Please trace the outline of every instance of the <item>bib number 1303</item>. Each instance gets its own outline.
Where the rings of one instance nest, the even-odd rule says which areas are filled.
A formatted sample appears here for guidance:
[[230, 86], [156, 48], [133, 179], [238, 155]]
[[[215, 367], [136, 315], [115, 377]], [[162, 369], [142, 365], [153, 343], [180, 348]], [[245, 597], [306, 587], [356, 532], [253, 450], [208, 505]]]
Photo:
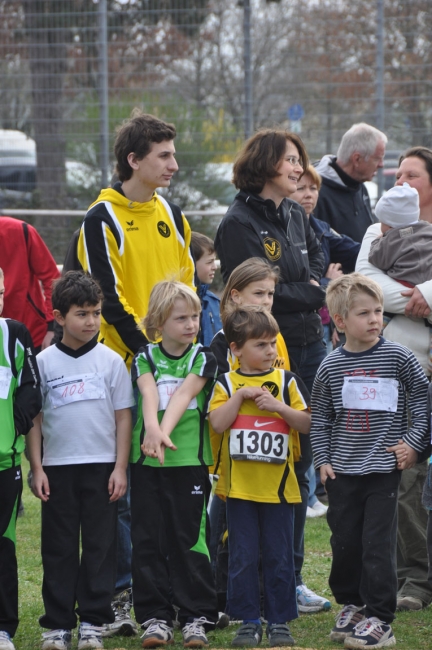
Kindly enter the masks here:
[[285, 462], [288, 451], [288, 440], [289, 428], [287, 424], [279, 418], [272, 419], [268, 417], [242, 416], [240, 415], [232, 425], [230, 433], [230, 455], [235, 460], [247, 460], [270, 463], [281, 464]]

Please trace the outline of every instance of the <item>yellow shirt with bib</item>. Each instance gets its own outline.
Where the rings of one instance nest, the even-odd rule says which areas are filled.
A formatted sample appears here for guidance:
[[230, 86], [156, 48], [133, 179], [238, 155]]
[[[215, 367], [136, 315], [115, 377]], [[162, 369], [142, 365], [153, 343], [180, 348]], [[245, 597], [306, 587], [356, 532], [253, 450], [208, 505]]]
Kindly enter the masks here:
[[[293, 445], [290, 429], [281, 416], [273, 412], [260, 410], [253, 400], [244, 400], [235, 421], [228, 430], [223, 433], [215, 468], [215, 473], [220, 474], [215, 493], [223, 498], [228, 497], [267, 503], [300, 503], [301, 498], [296, 477], [294, 472]], [[239, 370], [230, 372], [220, 376], [214, 388], [209, 406], [209, 412], [214, 410], [225, 403], [242, 387], [267, 387], [275, 398], [297, 410], [306, 410], [308, 406], [306, 396], [307, 392], [301, 380], [292, 373], [281, 369], [273, 368], [270, 371], [256, 375], [246, 375]]]

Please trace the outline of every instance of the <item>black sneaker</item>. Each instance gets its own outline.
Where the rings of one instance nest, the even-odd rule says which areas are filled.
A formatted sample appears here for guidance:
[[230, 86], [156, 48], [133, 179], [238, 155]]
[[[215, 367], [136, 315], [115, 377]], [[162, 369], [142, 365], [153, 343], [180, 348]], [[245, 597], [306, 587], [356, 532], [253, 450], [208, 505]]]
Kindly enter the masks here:
[[261, 642], [263, 634], [263, 630], [261, 624], [251, 623], [247, 623], [240, 626], [231, 644], [232, 646], [237, 647], [255, 647]]
[[274, 624], [268, 625], [266, 631], [270, 647], [280, 647], [291, 646], [295, 645], [294, 639], [291, 635], [289, 628], [287, 624]]
[[345, 638], [344, 643], [344, 647], [353, 649], [360, 648], [381, 648], [396, 645], [396, 641], [391, 626], [382, 621], [376, 617], [370, 617], [357, 624], [351, 636]]
[[330, 634], [330, 640], [343, 643], [346, 638], [352, 635], [356, 625], [365, 619], [364, 612], [364, 608], [353, 605], [346, 605], [336, 616], [336, 623]]
[[218, 615], [218, 620], [215, 625], [216, 630], [217, 629], [223, 629], [229, 626], [230, 624], [230, 618], [227, 614], [223, 612], [219, 612]]

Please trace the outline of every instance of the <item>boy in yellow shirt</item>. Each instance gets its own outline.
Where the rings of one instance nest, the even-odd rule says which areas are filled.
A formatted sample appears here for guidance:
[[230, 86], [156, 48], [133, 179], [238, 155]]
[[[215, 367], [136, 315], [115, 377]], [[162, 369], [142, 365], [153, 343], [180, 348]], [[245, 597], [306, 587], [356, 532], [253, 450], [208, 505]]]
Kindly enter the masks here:
[[260, 596], [258, 566], [261, 549], [264, 579], [264, 613], [268, 622], [267, 634], [271, 648], [295, 644], [286, 622], [297, 617], [296, 594], [293, 555], [293, 504], [300, 502], [301, 498], [294, 471], [290, 427], [309, 434], [310, 416], [308, 409], [309, 395], [301, 380], [289, 371], [272, 367], [276, 356], [276, 338], [279, 331], [278, 325], [269, 312], [258, 306], [234, 308], [226, 319], [224, 331], [233, 353], [239, 360], [240, 368], [220, 376], [214, 389], [209, 408], [209, 419], [215, 432], [223, 435], [221, 450], [220, 478], [216, 490], [217, 494], [226, 498], [230, 551], [228, 582], [227, 612], [232, 618], [244, 620], [231, 645], [238, 647], [254, 647], [261, 641], [263, 632], [260, 620]]

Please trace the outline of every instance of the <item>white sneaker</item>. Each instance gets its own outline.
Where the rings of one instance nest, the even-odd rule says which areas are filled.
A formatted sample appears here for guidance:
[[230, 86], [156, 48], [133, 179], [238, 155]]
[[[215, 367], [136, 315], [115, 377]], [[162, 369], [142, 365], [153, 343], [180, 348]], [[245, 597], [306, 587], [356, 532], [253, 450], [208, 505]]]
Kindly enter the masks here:
[[115, 596], [111, 604], [113, 610], [115, 615], [115, 621], [112, 623], [103, 625], [102, 633], [102, 637], [123, 636], [132, 636], [138, 633], [136, 624], [132, 619], [130, 615], [131, 605], [131, 589], [126, 589]]
[[304, 583], [296, 587], [297, 605], [299, 612], [306, 613], [314, 613], [322, 611], [328, 611], [331, 607], [331, 603], [328, 599], [321, 597], [307, 587]]
[[70, 650], [72, 643], [72, 635], [71, 630], [58, 629], [54, 629], [47, 632], [42, 633], [42, 643], [41, 650]]
[[209, 621], [204, 617], [200, 617], [188, 623], [182, 628], [183, 642], [183, 646], [186, 648], [200, 648], [208, 646], [208, 640], [205, 633], [205, 629], [204, 625]]
[[323, 504], [319, 501], [317, 501], [312, 507], [312, 509], [318, 514], [315, 516], [322, 516], [326, 514], [329, 507]]
[[9, 634], [5, 631], [0, 631], [0, 650], [15, 650], [15, 647], [13, 643]]
[[103, 649], [102, 632], [102, 626], [96, 626], [86, 622], [82, 622], [79, 627], [78, 636], [78, 650], [96, 650]]
[[318, 512], [311, 507], [307, 505], [306, 518], [313, 518], [318, 517], [320, 516]]
[[146, 630], [145, 631], [141, 638], [143, 639], [142, 646], [144, 648], [156, 648], [168, 645], [174, 643], [173, 628], [164, 620], [154, 618], [144, 622], [141, 627]]

